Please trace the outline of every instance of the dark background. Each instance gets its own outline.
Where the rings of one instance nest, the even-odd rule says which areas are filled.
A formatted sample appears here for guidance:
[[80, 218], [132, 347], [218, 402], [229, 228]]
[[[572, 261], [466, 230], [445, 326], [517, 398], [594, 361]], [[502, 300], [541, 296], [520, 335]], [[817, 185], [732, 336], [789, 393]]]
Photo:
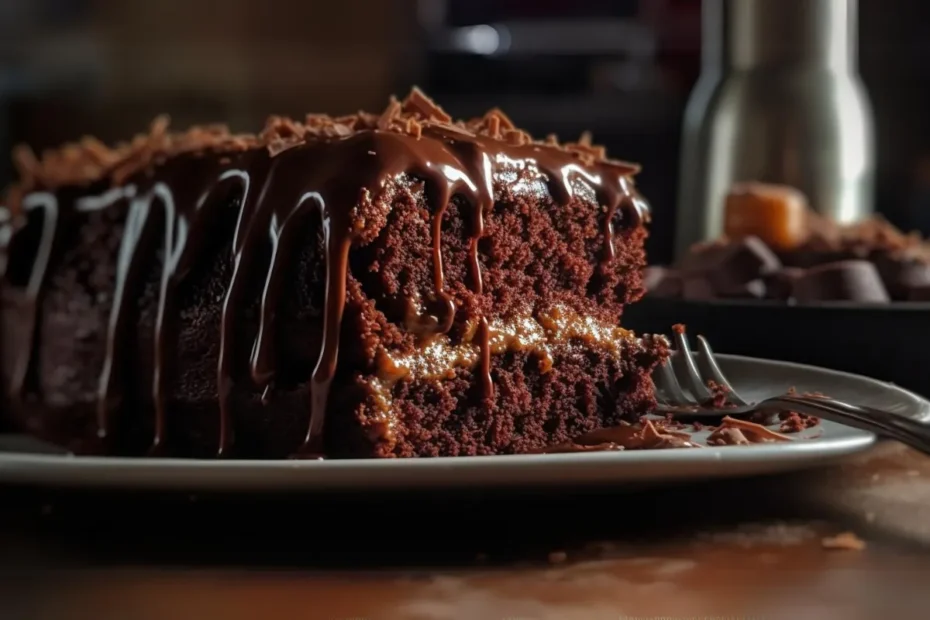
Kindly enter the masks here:
[[[111, 142], [141, 131], [157, 113], [169, 112], [175, 126], [223, 120], [237, 130], [256, 131], [268, 114], [343, 113], [361, 108], [380, 110], [391, 93], [404, 94], [412, 84], [418, 84], [454, 115], [469, 116], [498, 105], [530, 132], [573, 138], [588, 128], [614, 157], [642, 162], [641, 189], [653, 204], [655, 215], [650, 251], [654, 261], [668, 260], [673, 232], [681, 116], [691, 87], [700, 71], [700, 0], [343, 0], [334, 3], [297, 0], [3, 0], [0, 4], [0, 153], [20, 141], [41, 149], [90, 133]], [[930, 195], [930, 93], [924, 86], [930, 70], [930, 3], [919, 0], [860, 0], [860, 66], [874, 107], [878, 134], [877, 209], [906, 230], [919, 226]], [[513, 36], [495, 39], [482, 24], [504, 23]], [[0, 159], [0, 185], [9, 181], [12, 173], [8, 156]]]

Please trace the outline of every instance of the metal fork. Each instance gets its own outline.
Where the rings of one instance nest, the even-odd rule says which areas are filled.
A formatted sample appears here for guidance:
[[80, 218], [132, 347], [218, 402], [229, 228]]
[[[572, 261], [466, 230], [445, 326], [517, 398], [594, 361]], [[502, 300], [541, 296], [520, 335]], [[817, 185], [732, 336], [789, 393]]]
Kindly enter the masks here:
[[[824, 396], [796, 395], [787, 394], [775, 396], [755, 403], [748, 402], [739, 395], [723, 374], [706, 339], [701, 336], [697, 338], [700, 354], [696, 359], [685, 334], [676, 332], [673, 337], [676, 349], [670, 358], [655, 370], [653, 374], [659, 413], [670, 413], [690, 417], [714, 417], [742, 415], [758, 412], [775, 413], [791, 411], [814, 416], [872, 432], [897, 441], [930, 455], [930, 425], [886, 411], [866, 406], [855, 405]], [[722, 386], [726, 393], [726, 406], [716, 408], [712, 402], [714, 395], [708, 386], [710, 381]], [[680, 363], [673, 364], [673, 357]]]

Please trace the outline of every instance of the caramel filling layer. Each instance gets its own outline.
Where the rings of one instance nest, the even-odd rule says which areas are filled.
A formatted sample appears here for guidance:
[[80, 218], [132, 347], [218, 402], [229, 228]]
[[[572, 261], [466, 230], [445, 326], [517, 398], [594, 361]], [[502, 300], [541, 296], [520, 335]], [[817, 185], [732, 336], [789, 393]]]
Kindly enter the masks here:
[[[497, 319], [489, 321], [489, 344], [492, 355], [513, 351], [532, 351], [548, 362], [548, 370], [551, 366], [551, 355], [553, 348], [581, 342], [619, 355], [623, 345], [637, 340], [633, 333], [621, 327], [609, 324], [589, 316], [581, 315], [563, 307], [554, 307], [535, 317], [526, 316], [504, 321]], [[415, 352], [407, 354], [397, 354], [381, 351], [376, 362], [378, 379], [393, 382], [404, 378], [433, 379], [447, 378], [458, 368], [475, 366], [481, 351], [474, 338], [478, 327], [472, 325], [461, 343], [453, 344], [448, 336], [442, 335], [436, 337]]]
[[[524, 316], [508, 320], [492, 320], [488, 322], [490, 354], [500, 354], [512, 351], [528, 351], [538, 356], [541, 371], [545, 373], [552, 369], [554, 351], [579, 344], [602, 350], [618, 357], [624, 348], [639, 342], [633, 332], [586, 315], [581, 315], [565, 307], [557, 306], [540, 313], [537, 317]], [[472, 327], [460, 343], [454, 345], [447, 335], [439, 335], [413, 353], [397, 354], [381, 350], [376, 361], [376, 376], [367, 381], [382, 416], [376, 434], [388, 440], [396, 424], [390, 412], [393, 386], [399, 381], [406, 379], [420, 379], [435, 380], [453, 377], [457, 368], [474, 368], [480, 361], [481, 349], [476, 340], [477, 326]]]

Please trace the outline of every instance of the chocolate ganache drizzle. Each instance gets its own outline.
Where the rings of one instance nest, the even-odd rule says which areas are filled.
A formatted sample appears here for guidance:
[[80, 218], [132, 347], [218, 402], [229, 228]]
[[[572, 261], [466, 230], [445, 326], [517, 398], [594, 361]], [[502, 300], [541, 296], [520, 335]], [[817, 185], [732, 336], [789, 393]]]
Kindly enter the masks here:
[[[470, 208], [469, 285], [478, 295], [483, 291], [478, 248], [486, 216], [494, 207], [495, 176], [504, 166], [533, 165], [545, 176], [554, 201], [572, 201], [578, 182], [591, 187], [604, 211], [604, 262], [613, 261], [615, 214], [623, 226], [639, 226], [649, 211], [630, 180], [636, 166], [609, 160], [584, 137], [579, 143], [534, 142], [497, 110], [469, 123], [455, 122], [416, 88], [404, 102], [393, 99], [383, 114], [342, 117], [309, 116], [305, 124], [274, 117], [260, 136], [235, 136], [220, 128], [198, 128], [182, 135], [166, 134], [166, 123], [158, 121], [149, 135], [113, 151], [87, 140], [74, 151], [48, 154], [43, 162], [20, 156], [22, 183], [9, 195], [12, 234], [0, 235], [5, 259], [31, 212], [43, 213], [40, 240], [23, 294], [28, 312], [28, 342], [18, 349], [8, 393], [14, 406], [23, 403], [36, 362], [38, 314], [49, 264], [72, 213], [108, 209], [126, 209], [127, 217], [119, 253], [116, 284], [107, 335], [105, 361], [99, 380], [97, 420], [99, 439], [105, 445], [124, 401], [122, 370], [127, 363], [128, 339], [135, 337], [133, 302], [154, 253], [163, 252], [155, 322], [152, 397], [155, 419], [151, 453], [158, 454], [165, 447], [169, 372], [178, 331], [176, 309], [178, 289], [202, 255], [222, 207], [232, 200], [239, 206], [232, 244], [232, 275], [223, 303], [216, 382], [219, 407], [217, 456], [229, 456], [234, 440], [229, 399], [234, 387], [234, 350], [250, 343], [249, 376], [266, 397], [273, 388], [277, 367], [275, 344], [276, 313], [286, 291], [285, 268], [294, 259], [310, 217], [322, 222], [326, 289], [322, 321], [322, 344], [310, 381], [311, 402], [305, 439], [298, 456], [318, 457], [323, 454], [322, 438], [330, 385], [336, 373], [350, 249], [363, 235], [372, 233], [359, 209], [401, 174], [422, 181], [431, 216], [434, 297], [441, 307], [428, 311], [434, 319], [421, 317], [418, 300], [404, 300], [419, 328], [437, 334], [449, 332], [457, 308], [445, 288], [440, 235], [443, 212], [455, 196]], [[248, 279], [264, 269], [258, 333], [253, 343], [236, 342], [236, 326]], [[476, 333], [480, 376], [486, 398], [493, 398], [488, 319], [481, 316]], [[272, 252], [267, 265], [260, 253], [270, 239]], [[72, 159], [97, 165], [80, 168]]]

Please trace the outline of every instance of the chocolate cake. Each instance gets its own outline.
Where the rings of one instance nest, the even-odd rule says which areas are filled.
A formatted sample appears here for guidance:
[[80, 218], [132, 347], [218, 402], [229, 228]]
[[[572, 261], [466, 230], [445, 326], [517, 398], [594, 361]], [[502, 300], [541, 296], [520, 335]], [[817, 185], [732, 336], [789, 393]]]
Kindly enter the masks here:
[[576, 143], [535, 141], [496, 109], [470, 122], [455, 121], [416, 89], [403, 102], [393, 99], [383, 113], [335, 117], [311, 115], [301, 122], [274, 116], [259, 135], [236, 135], [217, 125], [170, 133], [166, 119], [156, 119], [149, 133], [111, 149], [90, 138], [35, 157], [25, 148], [15, 153], [21, 179], [8, 193], [3, 228], [2, 372], [6, 388], [3, 415], [14, 427], [66, 446], [77, 453], [244, 458], [482, 455], [536, 451], [622, 420], [635, 420], [655, 404], [648, 373], [668, 352], [663, 337], [637, 336], [619, 326], [625, 305], [641, 297], [648, 209], [633, 185], [637, 166], [608, 159], [586, 136]]

